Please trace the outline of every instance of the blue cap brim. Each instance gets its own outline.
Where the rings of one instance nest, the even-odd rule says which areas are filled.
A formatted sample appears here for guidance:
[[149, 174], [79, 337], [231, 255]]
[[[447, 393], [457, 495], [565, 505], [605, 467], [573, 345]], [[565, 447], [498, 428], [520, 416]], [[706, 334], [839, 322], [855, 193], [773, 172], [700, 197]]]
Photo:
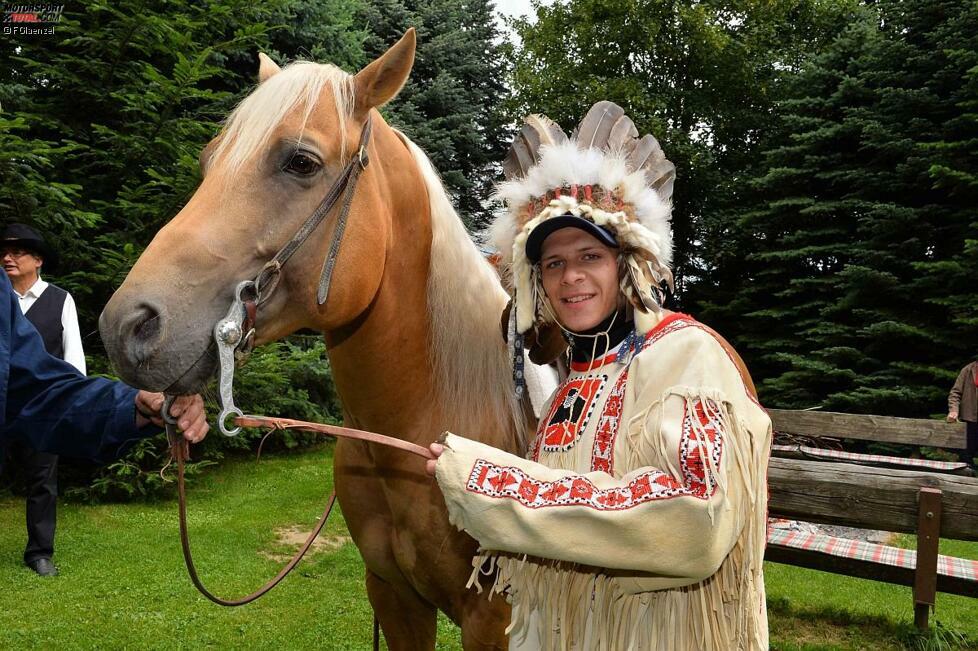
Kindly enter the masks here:
[[582, 230], [593, 236], [601, 243], [612, 248], [618, 248], [619, 244], [613, 232], [606, 228], [595, 224], [587, 219], [569, 213], [545, 220], [535, 227], [528, 236], [525, 246], [525, 252], [527, 257], [532, 264], [536, 264], [541, 258], [543, 244], [546, 238], [557, 230], [570, 227]]

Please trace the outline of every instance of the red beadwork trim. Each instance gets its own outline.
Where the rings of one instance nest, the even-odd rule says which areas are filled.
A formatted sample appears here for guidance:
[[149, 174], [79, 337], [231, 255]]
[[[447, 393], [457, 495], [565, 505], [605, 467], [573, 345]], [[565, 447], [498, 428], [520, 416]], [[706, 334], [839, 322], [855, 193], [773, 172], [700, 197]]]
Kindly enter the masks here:
[[[601, 511], [615, 511], [626, 510], [648, 502], [679, 497], [692, 497], [706, 501], [716, 492], [717, 484], [706, 482], [706, 468], [701, 459], [700, 445], [693, 437], [690, 411], [685, 409], [680, 446], [680, 458], [685, 486], [660, 470], [651, 470], [640, 475], [623, 487], [600, 489], [586, 476], [574, 475], [550, 482], [535, 479], [519, 468], [499, 466], [485, 459], [476, 459], [466, 484], [466, 490], [495, 499], [511, 499], [528, 508], [541, 508], [561, 506], [583, 506]], [[723, 441], [722, 423], [718, 419], [718, 407], [711, 401], [704, 402], [696, 400], [694, 404], [694, 411], [712, 444], [710, 449], [717, 468], [722, 457]]]
[[591, 470], [613, 474], [614, 462], [614, 446], [619, 428], [628, 373], [627, 369], [622, 372], [606, 402], [596, 431], [592, 453]]
[[[700, 496], [714, 493], [717, 485], [707, 486], [707, 469], [701, 456], [701, 449], [697, 440], [692, 437], [692, 420], [690, 416], [690, 402], [684, 404], [684, 413], [679, 455], [685, 486]], [[710, 445], [708, 449], [715, 467], [719, 468], [724, 445], [718, 406], [713, 400], [697, 400], [692, 403], [694, 414], [705, 431]]]

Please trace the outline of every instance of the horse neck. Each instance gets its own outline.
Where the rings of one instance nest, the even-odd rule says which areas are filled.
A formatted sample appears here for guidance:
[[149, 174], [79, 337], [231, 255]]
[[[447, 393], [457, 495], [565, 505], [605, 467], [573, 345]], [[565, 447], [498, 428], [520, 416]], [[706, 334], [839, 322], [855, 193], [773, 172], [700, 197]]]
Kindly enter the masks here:
[[[394, 217], [391, 228], [410, 230], [411, 235], [394, 233], [395, 241], [412, 242], [411, 246], [389, 247], [381, 286], [370, 308], [354, 323], [327, 336], [334, 377], [348, 420], [354, 425], [416, 441], [429, 442], [446, 429], [475, 438], [504, 449], [516, 450], [522, 447], [521, 415], [510, 395], [511, 380], [506, 352], [498, 330], [498, 319], [506, 300], [495, 276], [466, 235], [426, 157], [406, 141], [422, 173], [431, 208]], [[453, 273], [466, 277], [465, 285], [453, 287]]]
[[424, 425], [425, 406], [431, 399], [435, 384], [428, 349], [431, 338], [425, 305], [424, 278], [411, 279], [400, 275], [396, 278], [385, 277], [370, 307], [352, 323], [326, 335], [334, 381], [342, 401], [347, 420], [355, 426], [408, 439], [416, 438], [411, 430]]
[[446, 383], [438, 381], [431, 348], [436, 340], [425, 299], [424, 284], [408, 283], [402, 275], [393, 283], [385, 282], [370, 309], [354, 323], [340, 331], [329, 333], [326, 337], [334, 381], [343, 404], [345, 419], [351, 426], [381, 433], [425, 445], [436, 439], [443, 431], [448, 430], [512, 452], [522, 452], [526, 446], [523, 416], [514, 402], [511, 406], [507, 399], [509, 383], [501, 382], [484, 389], [469, 387], [462, 398], [446, 389]]

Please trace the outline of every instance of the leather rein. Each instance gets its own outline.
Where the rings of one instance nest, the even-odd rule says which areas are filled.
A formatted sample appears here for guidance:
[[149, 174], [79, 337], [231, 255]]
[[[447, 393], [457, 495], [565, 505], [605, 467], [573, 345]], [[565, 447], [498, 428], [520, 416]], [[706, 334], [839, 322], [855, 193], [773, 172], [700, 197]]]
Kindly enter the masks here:
[[[187, 521], [187, 504], [185, 480], [185, 464], [189, 459], [189, 443], [178, 433], [175, 420], [169, 413], [170, 399], [164, 402], [163, 415], [172, 458], [176, 461], [181, 546], [188, 573], [194, 586], [210, 601], [223, 606], [241, 606], [256, 600], [280, 583], [294, 568], [311, 547], [325, 525], [337, 498], [334, 491], [330, 494], [325, 510], [301, 547], [287, 564], [270, 580], [257, 590], [243, 597], [235, 599], [226, 599], [216, 596], [205, 587], [197, 572], [192, 556]], [[238, 427], [257, 427], [275, 430], [293, 429], [386, 445], [429, 459], [433, 458], [429, 450], [419, 445], [377, 433], [324, 424], [273, 417], [246, 415], [233, 419]]]
[[[218, 427], [225, 436], [236, 436], [242, 427], [257, 427], [272, 430], [294, 429], [390, 446], [427, 459], [433, 458], [428, 449], [412, 443], [376, 433], [285, 418], [245, 415], [233, 403], [233, 376], [235, 365], [246, 360], [254, 345], [257, 310], [272, 294], [279, 284], [283, 266], [309, 237], [342, 198], [331, 244], [324, 263], [317, 291], [317, 301], [321, 305], [327, 300], [333, 272], [349, 214], [358, 179], [369, 162], [367, 151], [371, 133], [371, 120], [368, 116], [361, 133], [358, 151], [348, 162], [319, 205], [292, 237], [259, 272], [255, 279], [240, 282], [235, 289], [234, 298], [225, 317], [216, 324], [213, 331], [219, 359], [219, 396], [222, 410], [218, 418]], [[186, 511], [185, 465], [189, 458], [189, 443], [178, 433], [176, 422], [169, 411], [174, 396], [167, 395], [161, 411], [170, 447], [171, 456], [176, 462], [181, 544], [186, 565], [193, 585], [209, 600], [222, 606], [239, 606], [252, 602], [268, 592], [291, 572], [311, 546], [323, 528], [336, 500], [335, 490], [331, 493], [324, 512], [300, 549], [278, 574], [256, 591], [238, 599], [223, 599], [210, 592], [203, 584], [197, 572], [191, 552]], [[375, 649], [378, 634], [375, 618]], [[229, 416], [235, 427], [228, 428]]]

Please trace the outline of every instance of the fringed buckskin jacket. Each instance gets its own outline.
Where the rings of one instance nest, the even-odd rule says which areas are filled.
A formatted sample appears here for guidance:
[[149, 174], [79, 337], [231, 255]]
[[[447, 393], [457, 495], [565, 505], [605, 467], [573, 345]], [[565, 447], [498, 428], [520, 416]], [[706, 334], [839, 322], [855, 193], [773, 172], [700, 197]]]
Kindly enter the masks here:
[[768, 637], [762, 562], [766, 540], [767, 468], [771, 439], [771, 420], [747, 390], [736, 366], [713, 333], [687, 315], [671, 314], [633, 342], [627, 339], [609, 354], [585, 364], [573, 363], [571, 374], [550, 398], [527, 459], [448, 433], [436, 473], [453, 523], [481, 543], [469, 584], [481, 591], [484, 577], [496, 576], [490, 593], [503, 593], [512, 605], [510, 649], [638, 649], [658, 651], [721, 651], [767, 649]]

